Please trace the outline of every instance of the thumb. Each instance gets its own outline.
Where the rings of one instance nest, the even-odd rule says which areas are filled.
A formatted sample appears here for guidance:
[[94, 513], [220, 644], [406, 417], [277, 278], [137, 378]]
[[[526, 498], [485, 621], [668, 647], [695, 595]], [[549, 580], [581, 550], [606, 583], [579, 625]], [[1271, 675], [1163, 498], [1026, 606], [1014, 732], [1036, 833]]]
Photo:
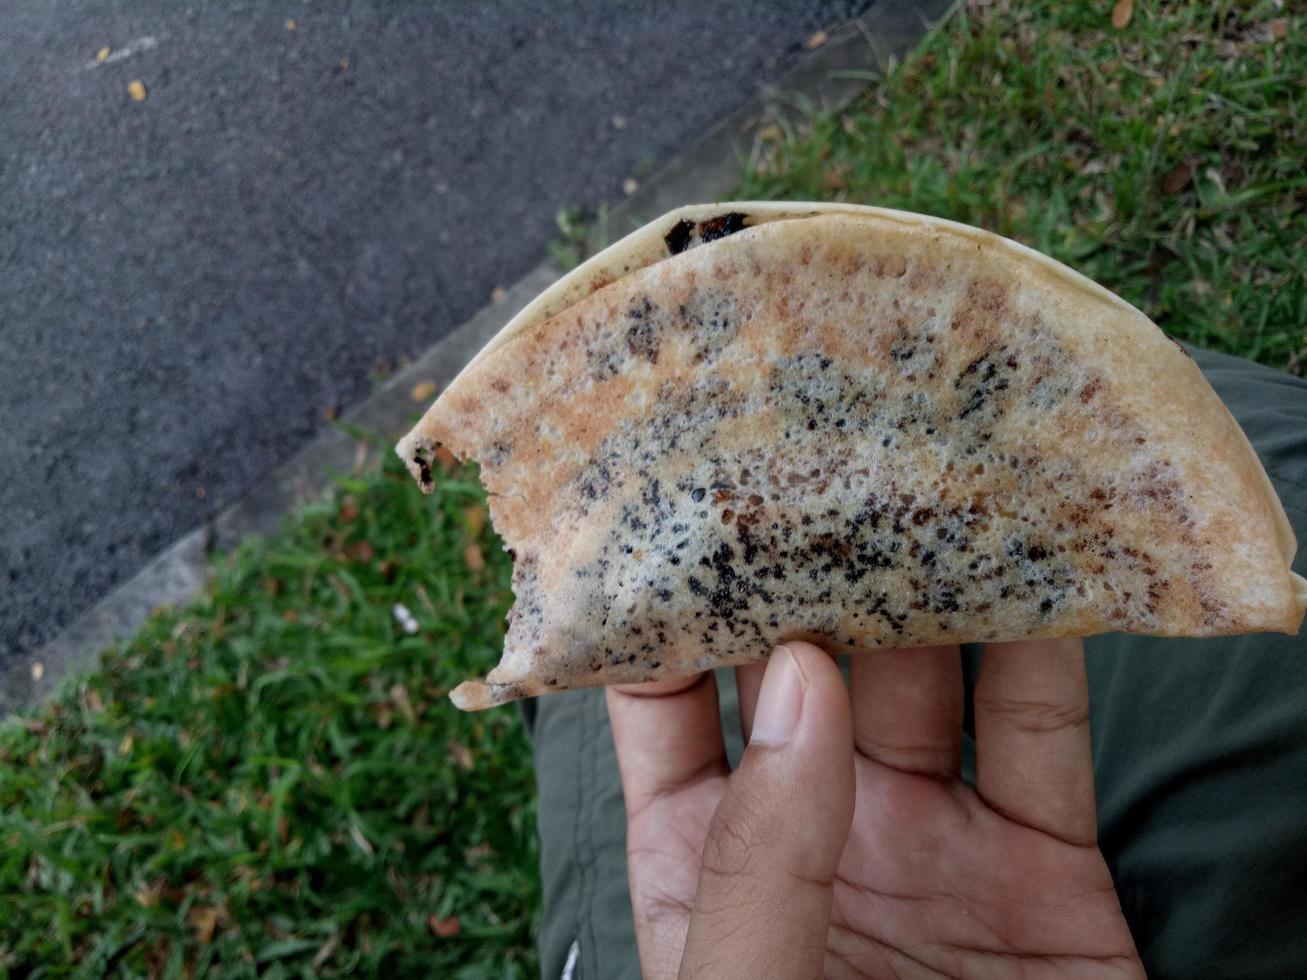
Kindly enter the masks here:
[[830, 920], [834, 875], [849, 832], [854, 806], [852, 726], [848, 691], [836, 664], [816, 646], [796, 642], [777, 648], [769, 660], [758, 697], [751, 741], [710, 823], [680, 973], [681, 978], [819, 977]]

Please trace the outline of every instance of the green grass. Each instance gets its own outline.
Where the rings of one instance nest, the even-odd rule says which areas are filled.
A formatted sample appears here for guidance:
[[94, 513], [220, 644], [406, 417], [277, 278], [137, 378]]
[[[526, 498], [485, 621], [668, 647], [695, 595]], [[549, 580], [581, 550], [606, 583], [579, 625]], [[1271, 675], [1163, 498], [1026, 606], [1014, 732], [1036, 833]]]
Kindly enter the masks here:
[[[528, 747], [515, 712], [461, 715], [444, 698], [451, 685], [497, 661], [506, 609], [508, 560], [485, 528], [481, 492], [471, 472], [444, 478], [438, 494], [425, 499], [396, 463], [376, 478], [345, 484], [330, 505], [310, 508], [281, 536], [243, 548], [218, 566], [215, 584], [184, 613], [157, 615], [136, 639], [40, 713], [0, 731], [0, 974], [47, 976], [358, 976], [524, 977], [536, 975], [532, 921], [538, 905], [533, 784]], [[393, 615], [394, 603], [405, 603], [420, 627], [409, 635]], [[470, 545], [480, 550], [487, 567], [471, 571], [464, 557]]]
[[1301, 373], [1307, 368], [1307, 18], [1302, 5], [1272, 3], [1166, 4], [1135, 2], [1132, 23], [1118, 31], [1108, 20], [1112, 4], [1000, 3], [966, 4], [893, 73], [842, 114], [820, 117], [801, 135], [772, 130], [777, 138], [751, 163], [737, 192], [740, 198], [848, 200], [929, 213], [988, 228], [1050, 254], [1130, 300], [1176, 337]]
[[[0, 727], [0, 976], [377, 976], [504, 977], [536, 975], [532, 928], [540, 906], [529, 750], [515, 711], [460, 715], [443, 696], [450, 686], [497, 660], [506, 608], [508, 563], [484, 522], [483, 498], [471, 472], [451, 473], [428, 499], [396, 467], [343, 485], [330, 503], [305, 510], [279, 535], [219, 561], [215, 582], [191, 608], [158, 614], [136, 638], [38, 712]], [[991, 228], [1053, 254], [1135, 302], [1174, 335], [1303, 372], [1307, 305], [1307, 17], [1266, 3], [1213, 7], [1140, 5], [1125, 31], [1109, 26], [1109, 6], [995, 4], [963, 9], [847, 112], [814, 119], [805, 134], [777, 134], [744, 176], [739, 197], [845, 199], [930, 212]], [[560, 219], [560, 260], [578, 258], [579, 222], [571, 213]], [[410, 609], [419, 631], [406, 633], [394, 614], [396, 602]]]

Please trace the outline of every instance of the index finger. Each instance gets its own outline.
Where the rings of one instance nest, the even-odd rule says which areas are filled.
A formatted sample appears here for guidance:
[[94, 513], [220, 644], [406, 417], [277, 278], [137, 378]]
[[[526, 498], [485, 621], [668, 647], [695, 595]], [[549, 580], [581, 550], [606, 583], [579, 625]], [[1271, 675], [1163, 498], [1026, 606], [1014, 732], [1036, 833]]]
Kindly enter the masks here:
[[722, 733], [715, 680], [711, 671], [688, 678], [650, 684], [608, 687], [606, 696], [628, 817], [633, 819], [652, 801], [706, 779], [729, 774]]
[[1089, 703], [1082, 639], [1069, 638], [986, 644], [974, 695], [978, 793], [994, 808], [1011, 819], [1075, 844], [1096, 843], [1094, 779], [1089, 723]]

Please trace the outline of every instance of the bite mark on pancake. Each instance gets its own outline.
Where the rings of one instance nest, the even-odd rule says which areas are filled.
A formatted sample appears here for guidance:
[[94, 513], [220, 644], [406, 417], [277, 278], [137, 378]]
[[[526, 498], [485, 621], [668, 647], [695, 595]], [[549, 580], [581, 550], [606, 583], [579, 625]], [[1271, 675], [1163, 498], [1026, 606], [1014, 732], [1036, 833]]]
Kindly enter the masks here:
[[[1102, 631], [1237, 631], [1243, 622], [1212, 562], [1191, 559], [1211, 546], [1215, 520], [1193, 509], [1184, 474], [1111, 372], [1087, 361], [1065, 324], [1054, 323], [1015, 273], [978, 260], [979, 246], [919, 241], [908, 249], [873, 238], [798, 236], [755, 244], [756, 228], [729, 250], [703, 249], [615, 283], [483, 364], [461, 396], [449, 398], [440, 435], [461, 456], [480, 457], [495, 526], [516, 550], [513, 607], [502, 666], [487, 679], [503, 690], [636, 681], [760, 658], [778, 640], [812, 638], [841, 649]], [[506, 403], [487, 413], [477, 392], [503, 394]], [[491, 381], [513, 377], [509, 392]]]

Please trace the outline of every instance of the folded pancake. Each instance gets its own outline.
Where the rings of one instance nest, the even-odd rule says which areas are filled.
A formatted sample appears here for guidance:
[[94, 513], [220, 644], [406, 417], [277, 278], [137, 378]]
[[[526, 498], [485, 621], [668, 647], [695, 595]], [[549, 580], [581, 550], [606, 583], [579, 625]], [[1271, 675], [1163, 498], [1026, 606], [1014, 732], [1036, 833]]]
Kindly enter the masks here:
[[1307, 582], [1290, 572], [1295, 536], [1253, 449], [1188, 355], [1131, 305], [1048, 257], [974, 228], [913, 214], [850, 206], [742, 203], [673, 211], [595, 257], [531, 304], [467, 366], [397, 449], [427, 490], [436, 448], [480, 462], [493, 522], [514, 559], [512, 608], [502, 662], [485, 680], [466, 683], [453, 693], [459, 706], [473, 710], [553, 690], [656, 679], [761, 659], [781, 640], [809, 638], [834, 651], [1126, 631], [1169, 637], [1298, 630], [1307, 602]]

